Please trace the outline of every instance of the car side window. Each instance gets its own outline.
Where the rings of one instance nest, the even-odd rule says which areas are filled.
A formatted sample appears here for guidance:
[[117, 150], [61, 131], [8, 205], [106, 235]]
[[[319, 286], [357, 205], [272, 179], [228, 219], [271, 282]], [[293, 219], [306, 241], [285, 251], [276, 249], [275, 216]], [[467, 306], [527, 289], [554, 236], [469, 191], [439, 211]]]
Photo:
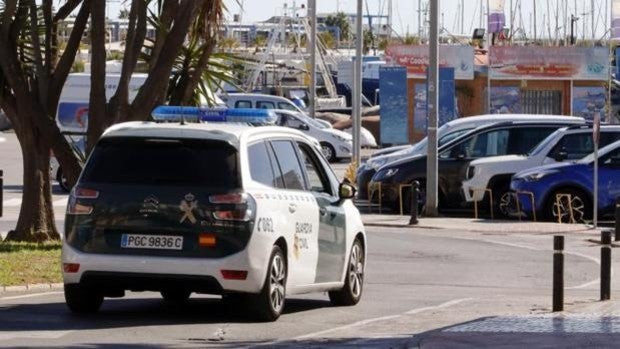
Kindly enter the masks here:
[[284, 183], [286, 189], [299, 190], [305, 190], [303, 172], [295, 149], [293, 145], [290, 141], [279, 140], [271, 142], [279, 167], [280, 171], [276, 178]]
[[476, 134], [462, 142], [457, 144], [447, 151], [442, 153], [439, 157], [445, 159], [452, 158], [454, 159], [463, 157], [468, 158], [474, 158], [501, 155], [506, 154], [508, 144], [509, 130], [503, 129]]
[[289, 116], [287, 119], [286, 126], [293, 128], [299, 128], [302, 123], [300, 120], [292, 116]]
[[297, 142], [300, 149], [309, 183], [310, 191], [332, 195], [331, 188], [327, 175], [316, 155], [308, 145]]
[[236, 102], [235, 103], [235, 108], [252, 108], [252, 104], [251, 101], [244, 100], [240, 100]]
[[250, 173], [253, 180], [265, 185], [272, 187], [282, 187], [281, 182], [277, 178], [276, 174], [280, 171], [275, 167], [274, 160], [267, 145], [263, 142], [259, 142], [248, 146], [248, 156]]
[[547, 155], [552, 158], [556, 158], [561, 153], [565, 153], [564, 159], [569, 160], [575, 160], [580, 159], [593, 152], [594, 146], [591, 132], [565, 135]]
[[511, 129], [509, 142], [505, 153], [498, 155], [511, 154], [527, 154], [535, 147], [558, 128], [546, 127], [534, 126], [536, 127], [522, 127]]
[[288, 103], [284, 102], [279, 102], [278, 105], [278, 109], [294, 111], [297, 111], [297, 109], [292, 105]]
[[273, 102], [263, 101], [258, 101], [256, 104], [256, 108], [261, 109], [276, 109], [275, 105]]
[[612, 151], [605, 156], [605, 157], [600, 159], [601, 161], [601, 165], [605, 167], [612, 168], [616, 168], [616, 169], [620, 167], [620, 148], [619, 148]]
[[603, 147], [615, 142], [616, 141], [620, 140], [620, 132], [601, 132], [600, 136], [600, 140], [599, 147]]

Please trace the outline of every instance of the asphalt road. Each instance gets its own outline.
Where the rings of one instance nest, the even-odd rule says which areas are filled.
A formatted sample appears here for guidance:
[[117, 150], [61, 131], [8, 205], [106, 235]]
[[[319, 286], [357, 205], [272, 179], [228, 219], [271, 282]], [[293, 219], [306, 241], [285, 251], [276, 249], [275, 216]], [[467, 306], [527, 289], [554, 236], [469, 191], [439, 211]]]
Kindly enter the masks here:
[[[100, 313], [89, 316], [74, 316], [67, 311], [61, 292], [26, 295], [6, 295], [0, 298], [0, 347], [31, 346], [107, 348], [178, 347], [220, 347], [229, 348], [263, 346], [295, 347], [299, 346], [386, 347], [410, 340], [413, 335], [491, 315], [506, 314], [529, 314], [533, 312], [548, 311], [550, 298], [551, 252], [539, 249], [542, 240], [550, 240], [549, 236], [521, 236], [518, 243], [509, 236], [490, 236], [441, 230], [370, 228], [366, 280], [363, 299], [356, 307], [331, 307], [326, 294], [311, 294], [289, 299], [283, 316], [276, 323], [253, 323], [241, 313], [225, 307], [217, 297], [193, 296], [188, 303], [180, 305], [165, 304], [157, 293], [132, 293], [121, 299], [106, 299]], [[597, 264], [588, 256], [567, 255], [567, 263], [572, 267], [565, 284], [569, 289], [586, 285], [597, 277]], [[596, 289], [587, 288], [570, 291], [581, 298], [596, 295]]]

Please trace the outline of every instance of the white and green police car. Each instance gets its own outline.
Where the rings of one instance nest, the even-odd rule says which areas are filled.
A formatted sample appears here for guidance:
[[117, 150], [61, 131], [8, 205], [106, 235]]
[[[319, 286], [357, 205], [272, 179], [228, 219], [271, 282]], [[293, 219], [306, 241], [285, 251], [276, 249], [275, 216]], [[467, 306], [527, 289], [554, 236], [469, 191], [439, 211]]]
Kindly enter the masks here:
[[123, 297], [126, 291], [158, 291], [165, 301], [186, 301], [192, 293], [219, 294], [226, 301], [245, 305], [260, 320], [273, 321], [281, 315], [287, 295], [327, 291], [334, 305], [355, 305], [362, 295], [367, 242], [360, 215], [350, 199], [354, 196], [354, 189], [349, 183], [340, 183], [314, 143], [300, 132], [282, 127], [254, 127], [221, 123], [183, 123], [129, 122], [113, 126], [106, 131], [92, 152], [78, 181], [71, 193], [67, 209], [62, 257], [66, 304], [75, 313], [97, 312], [106, 297]]

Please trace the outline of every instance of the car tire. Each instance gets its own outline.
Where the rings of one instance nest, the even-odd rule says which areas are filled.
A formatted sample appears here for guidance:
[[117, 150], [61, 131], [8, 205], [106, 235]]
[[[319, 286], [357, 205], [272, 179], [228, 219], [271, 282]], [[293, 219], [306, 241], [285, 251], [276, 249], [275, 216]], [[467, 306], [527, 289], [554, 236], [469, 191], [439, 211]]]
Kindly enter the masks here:
[[331, 163], [332, 162], [336, 162], [337, 160], [336, 153], [334, 147], [330, 144], [326, 142], [322, 142], [320, 143], [321, 147], [321, 150], [327, 161]]
[[64, 284], [64, 293], [66, 304], [73, 313], [84, 314], [96, 313], [102, 305], [104, 298], [102, 294], [91, 288], [80, 284]]
[[162, 290], [160, 293], [165, 302], [176, 303], [186, 302], [189, 298], [191, 294], [191, 292], [186, 290], [172, 289], [170, 290]]
[[494, 217], [504, 219], [510, 217], [510, 209], [514, 206], [515, 202], [514, 193], [510, 190], [509, 183], [501, 183], [492, 187], [493, 199], [493, 207]]
[[[564, 189], [560, 189], [553, 192], [547, 200], [547, 203], [545, 209], [546, 218], [554, 222], [558, 222], [558, 209], [556, 201], [556, 194], [569, 194], [572, 198], [571, 202], [573, 210], [573, 216], [576, 223], [582, 222], [590, 218], [592, 214], [592, 205], [589, 198], [585, 192], [579, 189], [573, 188], [568, 188]], [[564, 223], [570, 222], [570, 213], [565, 202], [561, 202], [559, 209], [561, 220]]]
[[62, 190], [66, 192], [70, 192], [71, 188], [66, 178], [63, 173], [61, 168], [59, 168], [57, 172], [56, 179], [58, 183]]
[[345, 283], [342, 289], [328, 292], [331, 304], [338, 306], [349, 306], [357, 304], [361, 298], [363, 289], [365, 262], [365, 257], [364, 248], [360, 240], [361, 239], [356, 239], [351, 248], [347, 266], [347, 270], [345, 278]]
[[280, 246], [274, 245], [271, 252], [267, 271], [263, 287], [260, 293], [249, 297], [249, 303], [251, 306], [254, 317], [259, 321], [270, 322], [277, 320], [281, 314], [285, 303], [287, 272], [287, 265], [285, 256]]

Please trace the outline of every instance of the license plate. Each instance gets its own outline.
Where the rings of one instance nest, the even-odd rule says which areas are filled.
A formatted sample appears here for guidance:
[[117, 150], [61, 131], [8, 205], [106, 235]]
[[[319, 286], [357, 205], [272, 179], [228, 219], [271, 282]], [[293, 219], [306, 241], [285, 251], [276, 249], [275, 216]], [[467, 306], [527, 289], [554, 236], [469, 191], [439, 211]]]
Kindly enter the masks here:
[[123, 234], [121, 241], [121, 248], [148, 249], [156, 249], [177, 250], [181, 250], [183, 246], [183, 236], [148, 235], [132, 234]]

